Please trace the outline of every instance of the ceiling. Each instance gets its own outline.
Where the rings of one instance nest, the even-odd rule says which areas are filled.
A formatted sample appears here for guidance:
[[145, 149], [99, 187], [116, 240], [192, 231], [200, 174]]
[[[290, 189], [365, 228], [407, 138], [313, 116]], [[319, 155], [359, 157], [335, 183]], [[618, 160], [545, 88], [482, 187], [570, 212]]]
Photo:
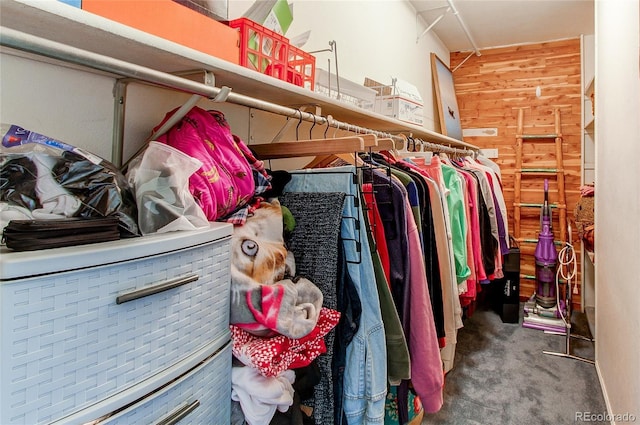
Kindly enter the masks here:
[[[428, 25], [434, 23], [444, 12], [444, 16], [431, 28], [451, 52], [460, 51], [470, 51], [474, 49], [454, 12], [457, 10], [459, 16], [466, 26], [477, 47], [481, 50], [486, 48], [540, 42], [578, 37], [582, 34], [594, 34], [594, 0], [408, 0]], [[445, 13], [449, 6], [449, 11]]]

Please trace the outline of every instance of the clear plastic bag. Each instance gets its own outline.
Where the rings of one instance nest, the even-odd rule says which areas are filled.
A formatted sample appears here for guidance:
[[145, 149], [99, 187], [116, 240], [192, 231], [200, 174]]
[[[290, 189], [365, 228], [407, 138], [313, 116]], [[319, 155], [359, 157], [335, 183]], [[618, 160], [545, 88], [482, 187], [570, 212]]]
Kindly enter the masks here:
[[202, 209], [196, 202], [189, 190], [189, 177], [203, 165], [200, 161], [170, 146], [152, 141], [141, 156], [131, 162], [127, 175], [127, 179], [134, 189], [138, 211], [138, 224], [143, 235], [183, 230], [193, 230], [208, 227], [209, 223]]

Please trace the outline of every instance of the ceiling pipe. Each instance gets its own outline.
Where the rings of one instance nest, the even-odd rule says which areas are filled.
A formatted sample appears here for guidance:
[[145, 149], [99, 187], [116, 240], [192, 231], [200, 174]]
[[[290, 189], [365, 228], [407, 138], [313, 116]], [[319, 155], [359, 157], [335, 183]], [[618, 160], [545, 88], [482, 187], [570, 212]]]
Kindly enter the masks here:
[[454, 5], [452, 0], [447, 0], [448, 4], [451, 9], [453, 14], [455, 15], [467, 37], [469, 41], [472, 45], [477, 56], [481, 56], [481, 53], [462, 18]]
[[[416, 38], [416, 43], [418, 43], [420, 39], [434, 27], [451, 9], [450, 7], [447, 7], [444, 13], [438, 17]], [[417, 14], [416, 17], [418, 16]]]

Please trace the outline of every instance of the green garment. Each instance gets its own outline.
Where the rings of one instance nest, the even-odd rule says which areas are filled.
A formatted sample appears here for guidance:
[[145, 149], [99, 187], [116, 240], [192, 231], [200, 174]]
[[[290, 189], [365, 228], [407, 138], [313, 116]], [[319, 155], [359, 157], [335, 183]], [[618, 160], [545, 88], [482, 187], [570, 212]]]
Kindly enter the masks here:
[[464, 191], [461, 178], [456, 170], [451, 166], [442, 163], [441, 166], [445, 186], [449, 192], [446, 199], [450, 217], [455, 269], [458, 284], [465, 282], [472, 274], [467, 262], [467, 247], [466, 243], [467, 225], [465, 211], [465, 206]]

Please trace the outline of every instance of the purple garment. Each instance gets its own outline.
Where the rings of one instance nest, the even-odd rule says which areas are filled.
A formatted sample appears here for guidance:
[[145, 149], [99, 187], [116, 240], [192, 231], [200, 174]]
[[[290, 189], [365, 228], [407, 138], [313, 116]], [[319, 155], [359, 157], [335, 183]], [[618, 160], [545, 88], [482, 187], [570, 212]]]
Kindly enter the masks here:
[[406, 223], [406, 212], [405, 202], [407, 195], [406, 189], [395, 180], [374, 169], [370, 171], [366, 169], [367, 173], [371, 172], [374, 186], [374, 194], [383, 224], [389, 253], [390, 271], [390, 286], [395, 305], [404, 328], [405, 338], [409, 337], [407, 328], [408, 322], [408, 310], [405, 306], [405, 292], [409, 287], [408, 282], [410, 262], [407, 253], [409, 249], [408, 245]]

